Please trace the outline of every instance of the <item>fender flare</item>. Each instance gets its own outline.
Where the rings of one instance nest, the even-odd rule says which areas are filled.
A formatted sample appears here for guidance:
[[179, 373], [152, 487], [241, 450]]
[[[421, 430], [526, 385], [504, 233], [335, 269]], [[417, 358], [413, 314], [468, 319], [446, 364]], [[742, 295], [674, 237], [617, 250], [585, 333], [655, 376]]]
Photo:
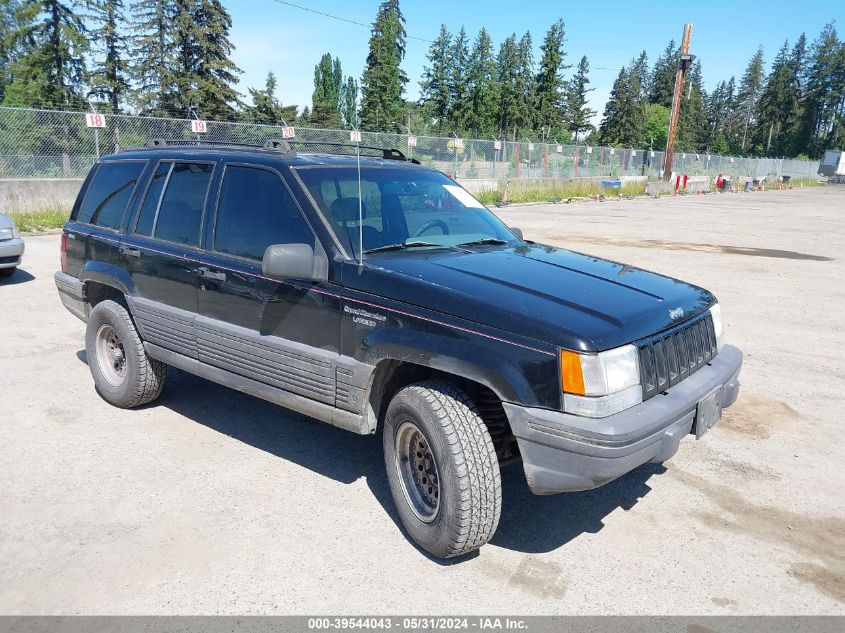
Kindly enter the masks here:
[[84, 285], [88, 282], [93, 282], [114, 288], [126, 296], [132, 295], [132, 283], [131, 278], [126, 270], [104, 262], [91, 260], [85, 263], [78, 277], [79, 281]]

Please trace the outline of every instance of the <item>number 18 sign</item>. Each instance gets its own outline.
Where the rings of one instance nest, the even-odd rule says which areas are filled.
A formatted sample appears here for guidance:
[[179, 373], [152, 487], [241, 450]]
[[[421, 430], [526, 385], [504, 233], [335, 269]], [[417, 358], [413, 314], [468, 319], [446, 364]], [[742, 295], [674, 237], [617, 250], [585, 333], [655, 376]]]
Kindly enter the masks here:
[[97, 113], [86, 113], [86, 123], [87, 127], [92, 128], [106, 128], [106, 123], [104, 115]]

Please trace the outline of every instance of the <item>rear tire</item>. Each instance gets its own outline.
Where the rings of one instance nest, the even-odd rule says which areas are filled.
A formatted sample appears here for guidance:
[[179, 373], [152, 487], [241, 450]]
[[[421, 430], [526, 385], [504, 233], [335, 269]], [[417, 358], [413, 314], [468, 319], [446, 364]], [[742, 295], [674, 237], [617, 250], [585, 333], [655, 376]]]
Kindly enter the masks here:
[[413, 540], [432, 555], [441, 558], [455, 557], [477, 549], [491, 539], [498, 525], [501, 509], [501, 482], [498, 461], [491, 438], [475, 404], [462, 390], [442, 381], [427, 381], [402, 388], [392, 399], [386, 415], [383, 439], [387, 476], [394, 501], [403, 524]]
[[166, 374], [166, 364], [148, 357], [127, 308], [114, 300], [104, 300], [96, 305], [89, 315], [86, 333], [86, 351], [88, 364], [98, 392], [108, 403], [121, 408], [131, 408], [151, 402], [159, 397], [163, 388]]
[[6, 278], [10, 277], [15, 273], [16, 269], [16, 267], [10, 267], [12, 268], [8, 268], [0, 269], [0, 278]]

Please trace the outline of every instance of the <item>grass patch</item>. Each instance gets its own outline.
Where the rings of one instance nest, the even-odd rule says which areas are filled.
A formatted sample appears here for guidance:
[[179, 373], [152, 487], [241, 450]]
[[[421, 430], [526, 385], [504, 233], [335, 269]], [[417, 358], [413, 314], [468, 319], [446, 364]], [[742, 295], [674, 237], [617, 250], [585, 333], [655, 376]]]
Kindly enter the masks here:
[[69, 216], [69, 210], [62, 208], [51, 208], [33, 212], [12, 213], [8, 214], [17, 227], [20, 232], [34, 232], [52, 229], [61, 228], [67, 220]]
[[[589, 180], [559, 180], [561, 181], [529, 182], [512, 181], [508, 186], [508, 197], [510, 203], [562, 201], [572, 198], [590, 198], [600, 194], [606, 197], [615, 197], [621, 194], [625, 196], [639, 196], [645, 194], [646, 182], [625, 183], [621, 188], [603, 188], [600, 182]], [[490, 190], [479, 192], [476, 196], [483, 204], [494, 204], [502, 200], [504, 195], [504, 184], [499, 182], [499, 187], [495, 190]]]
[[825, 181], [821, 181], [817, 178], [811, 178], [803, 178], [791, 179], [789, 184], [793, 187], [815, 187], [824, 186], [827, 184]]

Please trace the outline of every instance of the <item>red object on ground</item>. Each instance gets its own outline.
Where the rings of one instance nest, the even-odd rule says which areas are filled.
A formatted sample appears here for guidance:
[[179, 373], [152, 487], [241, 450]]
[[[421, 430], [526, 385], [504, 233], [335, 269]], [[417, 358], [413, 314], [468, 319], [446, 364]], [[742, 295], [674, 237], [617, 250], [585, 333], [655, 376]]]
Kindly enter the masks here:
[[688, 176], [686, 173], [683, 177], [683, 188], [685, 189], [687, 188]]
[[676, 175], [675, 192], [677, 192], [680, 186], [680, 175], [678, 175], [677, 177]]

